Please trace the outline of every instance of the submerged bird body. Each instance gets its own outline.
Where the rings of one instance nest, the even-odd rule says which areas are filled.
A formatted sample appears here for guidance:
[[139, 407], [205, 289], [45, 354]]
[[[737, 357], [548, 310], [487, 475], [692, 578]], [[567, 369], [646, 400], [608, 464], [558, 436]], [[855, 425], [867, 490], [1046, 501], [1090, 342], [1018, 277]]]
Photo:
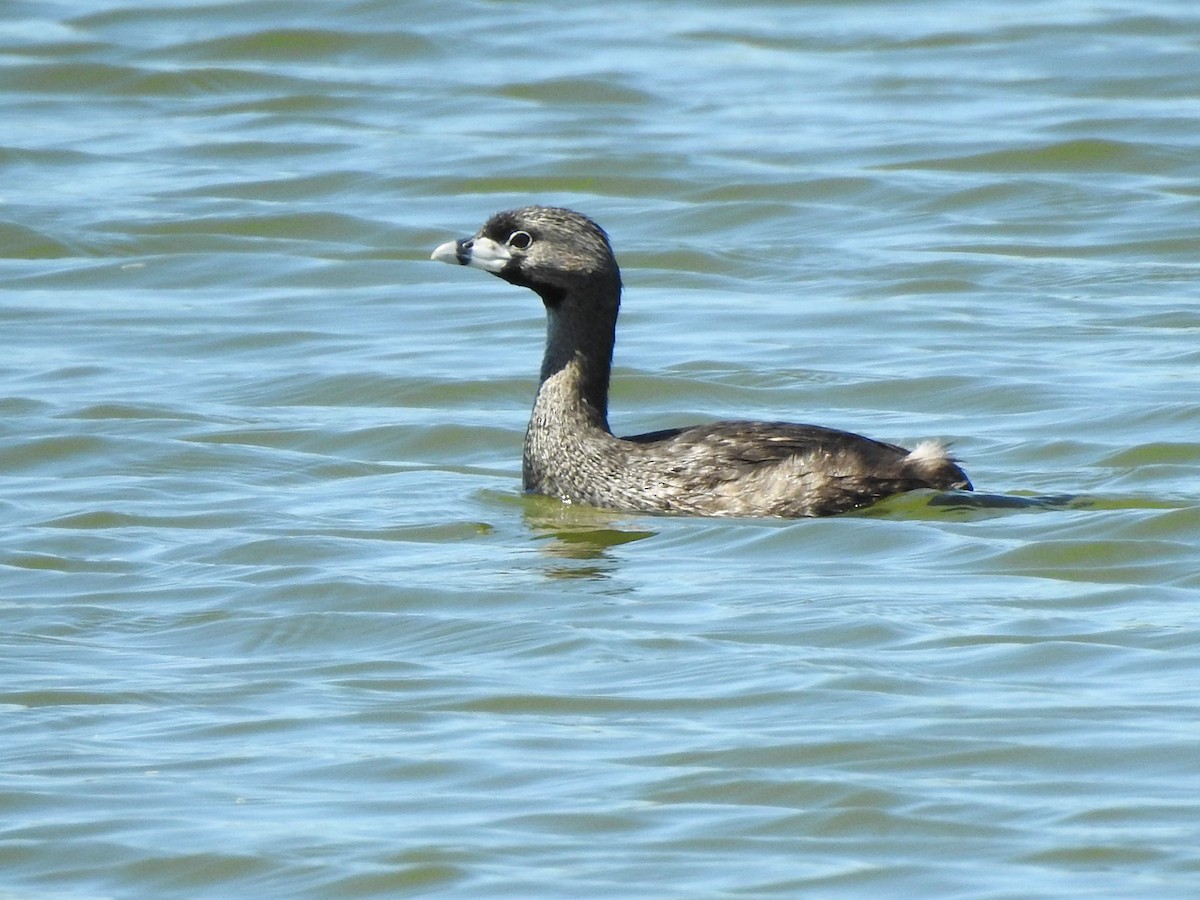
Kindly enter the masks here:
[[883, 497], [920, 488], [971, 490], [968, 478], [939, 444], [927, 441], [912, 451], [851, 433], [818, 426], [770, 422], [725, 421], [622, 438], [613, 435], [607, 422], [607, 399], [621, 287], [620, 274], [606, 234], [591, 219], [570, 210], [536, 206], [495, 214], [475, 236], [443, 244], [432, 253], [435, 260], [477, 267], [540, 294], [548, 314], [547, 339], [538, 389], [524, 445], [523, 480], [525, 490], [604, 508], [689, 515], [795, 517], [829, 515], [867, 506]]

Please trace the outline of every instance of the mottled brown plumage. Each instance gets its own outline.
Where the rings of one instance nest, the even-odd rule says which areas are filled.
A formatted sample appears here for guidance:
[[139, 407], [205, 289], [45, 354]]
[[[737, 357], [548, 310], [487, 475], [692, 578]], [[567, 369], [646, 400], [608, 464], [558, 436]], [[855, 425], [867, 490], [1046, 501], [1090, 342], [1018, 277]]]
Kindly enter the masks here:
[[528, 491], [605, 508], [709, 516], [821, 516], [863, 507], [889, 495], [921, 488], [971, 490], [971, 483], [955, 462], [936, 442], [923, 443], [912, 451], [847, 432], [817, 426], [769, 422], [727, 421], [618, 438], [608, 428], [607, 405], [612, 355], [621, 290], [620, 273], [606, 233], [587, 217], [567, 209], [533, 206], [493, 215], [475, 236], [443, 244], [434, 251], [433, 259], [481, 268], [509, 282], [532, 289], [542, 298], [548, 315], [547, 339], [539, 386], [525, 440], [522, 481]]

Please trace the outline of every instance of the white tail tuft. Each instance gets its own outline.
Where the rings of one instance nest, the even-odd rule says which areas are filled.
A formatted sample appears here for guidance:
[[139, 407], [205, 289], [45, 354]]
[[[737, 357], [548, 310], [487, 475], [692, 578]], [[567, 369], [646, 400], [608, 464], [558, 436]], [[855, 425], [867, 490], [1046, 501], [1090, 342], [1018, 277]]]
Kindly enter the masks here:
[[910, 451], [905, 461], [920, 465], [932, 463], [937, 464], [954, 462], [944, 443], [934, 440], [920, 442], [914, 449]]

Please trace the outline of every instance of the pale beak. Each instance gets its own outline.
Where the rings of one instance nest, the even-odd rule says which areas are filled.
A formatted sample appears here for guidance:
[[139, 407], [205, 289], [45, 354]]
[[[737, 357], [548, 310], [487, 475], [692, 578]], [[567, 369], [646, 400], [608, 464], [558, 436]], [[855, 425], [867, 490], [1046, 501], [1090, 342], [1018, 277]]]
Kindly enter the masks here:
[[431, 259], [447, 263], [470, 266], [495, 274], [504, 269], [512, 257], [506, 247], [489, 238], [478, 236], [450, 241], [440, 245], [432, 252]]

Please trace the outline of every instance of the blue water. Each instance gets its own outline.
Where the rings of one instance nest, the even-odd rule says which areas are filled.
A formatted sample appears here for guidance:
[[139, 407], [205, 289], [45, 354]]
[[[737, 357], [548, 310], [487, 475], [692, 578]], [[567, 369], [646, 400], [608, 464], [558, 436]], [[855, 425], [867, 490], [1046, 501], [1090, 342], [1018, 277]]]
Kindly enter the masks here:
[[[1200, 377], [1200, 10], [1179, 2], [610, 4], [334, 2], [330, 4], [10, 2], [0, 21], [0, 540], [0, 898], [269, 897], [1194, 897], [1200, 894]], [[818, 422], [909, 445], [928, 437], [949, 441], [980, 492], [974, 504], [913, 494], [848, 517], [806, 521], [670, 519], [605, 513], [520, 495], [520, 450], [545, 327], [537, 297], [482, 274], [428, 262], [434, 245], [474, 230], [492, 211], [532, 202], [569, 204], [597, 218], [612, 235], [626, 282], [610, 418], [622, 434], [729, 416]]]

